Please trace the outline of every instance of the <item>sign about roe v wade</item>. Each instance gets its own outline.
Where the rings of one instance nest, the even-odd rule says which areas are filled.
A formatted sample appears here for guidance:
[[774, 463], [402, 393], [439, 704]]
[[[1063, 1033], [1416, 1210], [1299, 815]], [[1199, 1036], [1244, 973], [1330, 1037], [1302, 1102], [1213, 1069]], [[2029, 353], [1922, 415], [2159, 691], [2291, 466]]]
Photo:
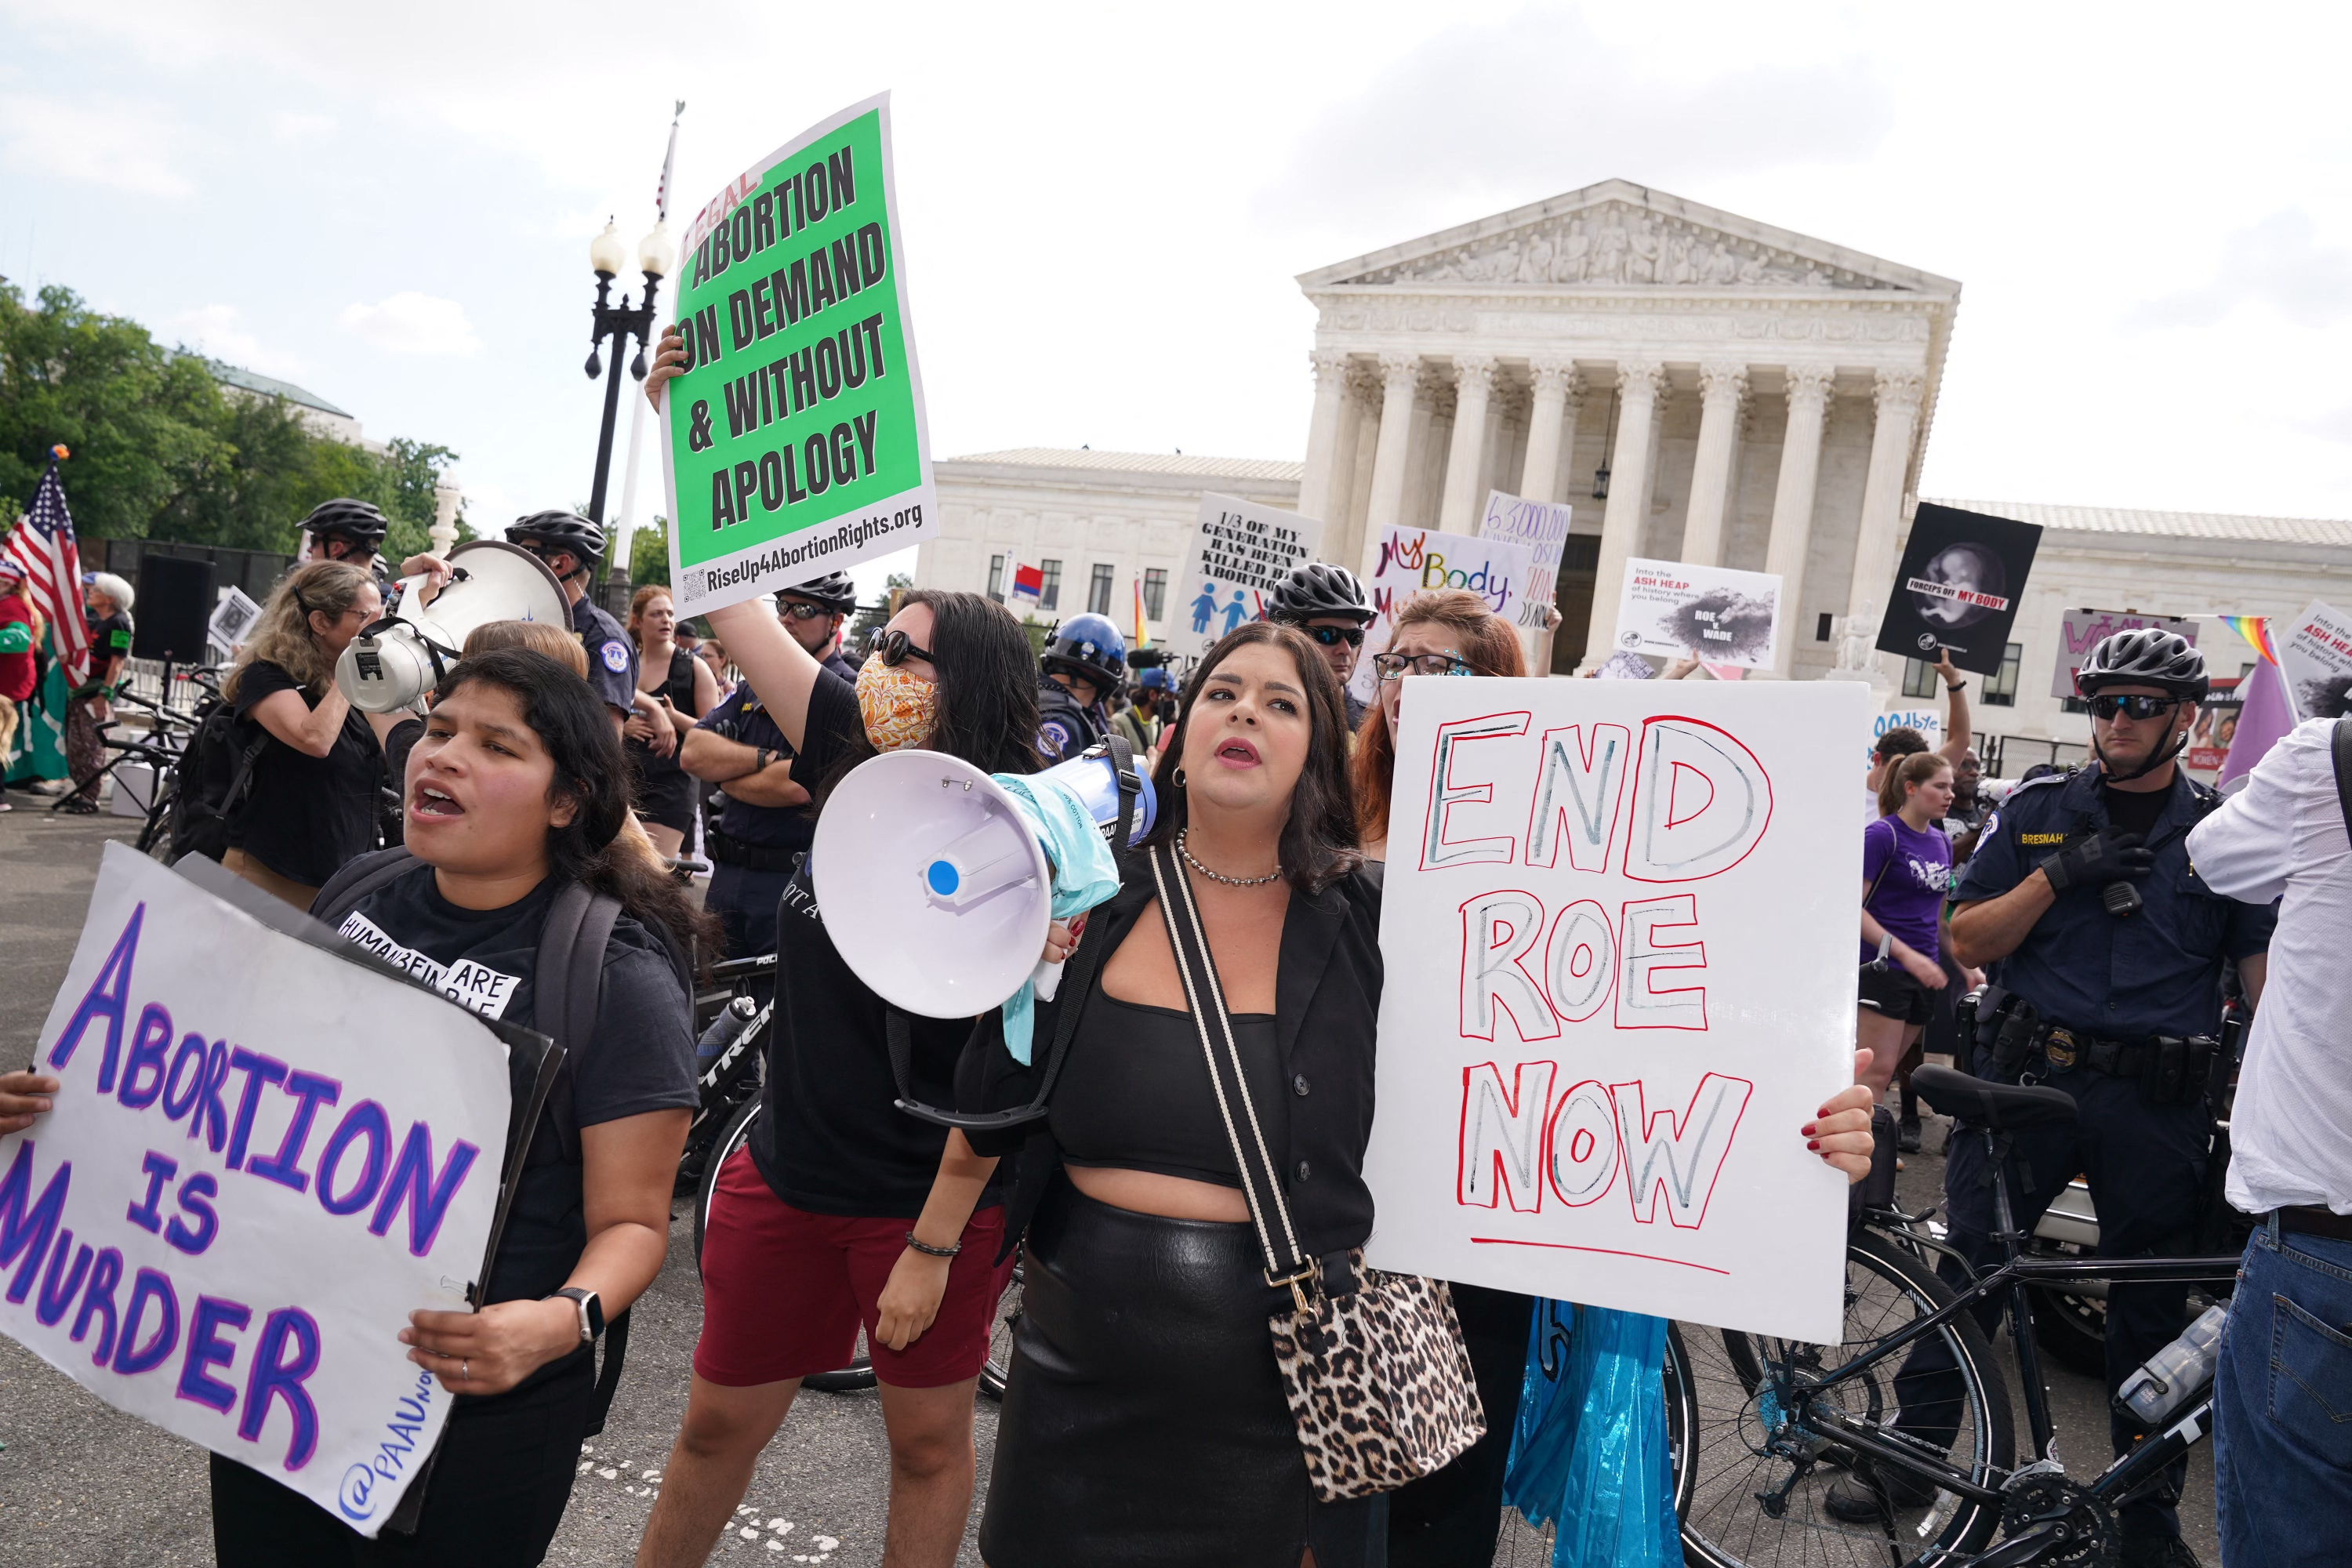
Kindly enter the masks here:
[[1380, 1020], [1376, 1118], [1365, 1167], [1379, 1215], [1367, 1258], [1381, 1268], [1811, 1342], [1834, 1343], [1842, 1332], [1846, 1183], [1805, 1147], [1798, 1130], [1853, 1076], [1855, 887], [1861, 873], [1848, 746], [1865, 722], [1866, 689], [1839, 682], [1707, 684], [1423, 679], [1407, 681], [1398, 749], [1381, 941], [1387, 968]]
[[677, 315], [688, 367], [664, 393], [671, 579], [681, 615], [734, 604], [914, 544], [936, 532], [938, 515], [919, 373], [915, 356], [895, 194], [887, 93], [849, 108], [793, 140], [731, 182], [692, 219], [679, 271]]
[[479, 1276], [496, 1208], [511, 1096], [504, 1045], [461, 1007], [276, 931], [124, 846], [109, 843], [77, 953], [39, 1036], [36, 1066], [62, 1081], [52, 1110], [0, 1146], [0, 1329], [108, 1403], [278, 1480], [373, 1538], [437, 1443], [452, 1398], [396, 1341], [411, 1310], [466, 1310], [466, 1288]]
[[1417, 595], [1448, 590], [1467, 591], [1479, 596], [1492, 615], [1517, 623], [1517, 606], [1530, 591], [1535, 551], [1526, 543], [1441, 532], [1418, 527], [1391, 526], [1378, 535], [1376, 562], [1365, 585], [1375, 613], [1348, 689], [1360, 700], [1373, 701], [1379, 685], [1372, 656], [1388, 649], [1394, 634], [1396, 616]]

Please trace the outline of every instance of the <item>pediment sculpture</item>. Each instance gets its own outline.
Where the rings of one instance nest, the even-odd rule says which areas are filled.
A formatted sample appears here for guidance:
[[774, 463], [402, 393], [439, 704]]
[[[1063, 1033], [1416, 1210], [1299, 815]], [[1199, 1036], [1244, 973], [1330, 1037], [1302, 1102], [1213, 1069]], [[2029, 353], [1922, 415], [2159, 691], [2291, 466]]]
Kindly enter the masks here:
[[1717, 289], [1747, 287], [1890, 289], [1897, 285], [1684, 219], [1613, 201], [1360, 275], [1349, 282], [1368, 284], [1433, 281], [1496, 284], [1625, 284]]

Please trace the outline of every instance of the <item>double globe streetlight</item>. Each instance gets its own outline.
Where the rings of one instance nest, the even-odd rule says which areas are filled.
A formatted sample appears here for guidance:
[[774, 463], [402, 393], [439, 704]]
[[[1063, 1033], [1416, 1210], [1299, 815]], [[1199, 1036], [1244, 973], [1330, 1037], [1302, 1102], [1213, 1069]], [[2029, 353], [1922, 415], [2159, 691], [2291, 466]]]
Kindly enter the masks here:
[[628, 364], [629, 374], [641, 383], [648, 372], [644, 348], [649, 345], [659, 283], [676, 265], [677, 250], [661, 221], [638, 243], [636, 263], [646, 283], [640, 303], [633, 308], [625, 293], [616, 304], [609, 300], [609, 287], [626, 263], [626, 253], [611, 220], [604, 228], [591, 243], [588, 255], [598, 279], [593, 312], [592, 351], [585, 363], [585, 373], [592, 381], [605, 372], [600, 354], [606, 338], [614, 341], [588, 516], [601, 526], [606, 525], [605, 503], [621, 386], [621, 360], [626, 338], [635, 338], [639, 348]]

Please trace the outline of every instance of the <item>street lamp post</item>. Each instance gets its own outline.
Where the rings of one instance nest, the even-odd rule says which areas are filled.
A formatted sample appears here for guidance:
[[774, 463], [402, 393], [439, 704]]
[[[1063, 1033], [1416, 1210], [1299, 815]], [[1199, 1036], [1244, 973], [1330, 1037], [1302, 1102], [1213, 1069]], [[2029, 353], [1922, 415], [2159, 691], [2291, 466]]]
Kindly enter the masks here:
[[[594, 473], [588, 507], [588, 517], [601, 526], [606, 523], [605, 504], [622, 381], [622, 354], [632, 337], [639, 347], [628, 365], [629, 375], [641, 383], [647, 372], [644, 348], [649, 344], [659, 283], [675, 264], [676, 251], [661, 222], [638, 245], [637, 265], [646, 283], [639, 305], [632, 307], [625, 293], [615, 304], [609, 298], [610, 284], [625, 263], [625, 253], [612, 221], [606, 226], [590, 244], [590, 260], [598, 280], [592, 312], [592, 351], [583, 368], [592, 381], [606, 372], [600, 356], [605, 340], [612, 339], [612, 361], [606, 386]], [[608, 559], [614, 557], [608, 541]]]

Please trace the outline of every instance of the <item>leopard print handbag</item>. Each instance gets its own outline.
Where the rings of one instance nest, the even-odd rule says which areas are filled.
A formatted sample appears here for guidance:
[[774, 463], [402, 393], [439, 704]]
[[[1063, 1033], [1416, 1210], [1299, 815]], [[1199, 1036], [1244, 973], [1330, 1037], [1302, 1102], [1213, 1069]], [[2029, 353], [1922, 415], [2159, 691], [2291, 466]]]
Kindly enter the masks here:
[[1300, 1249], [1249, 1090], [1192, 889], [1172, 851], [1163, 845], [1150, 856], [1160, 902], [1264, 1255], [1267, 1284], [1291, 1290], [1295, 1309], [1269, 1319], [1273, 1347], [1316, 1497], [1329, 1503], [1394, 1489], [1443, 1468], [1484, 1436], [1486, 1420], [1448, 1287], [1444, 1281], [1365, 1268], [1360, 1248], [1349, 1253], [1344, 1280]]

